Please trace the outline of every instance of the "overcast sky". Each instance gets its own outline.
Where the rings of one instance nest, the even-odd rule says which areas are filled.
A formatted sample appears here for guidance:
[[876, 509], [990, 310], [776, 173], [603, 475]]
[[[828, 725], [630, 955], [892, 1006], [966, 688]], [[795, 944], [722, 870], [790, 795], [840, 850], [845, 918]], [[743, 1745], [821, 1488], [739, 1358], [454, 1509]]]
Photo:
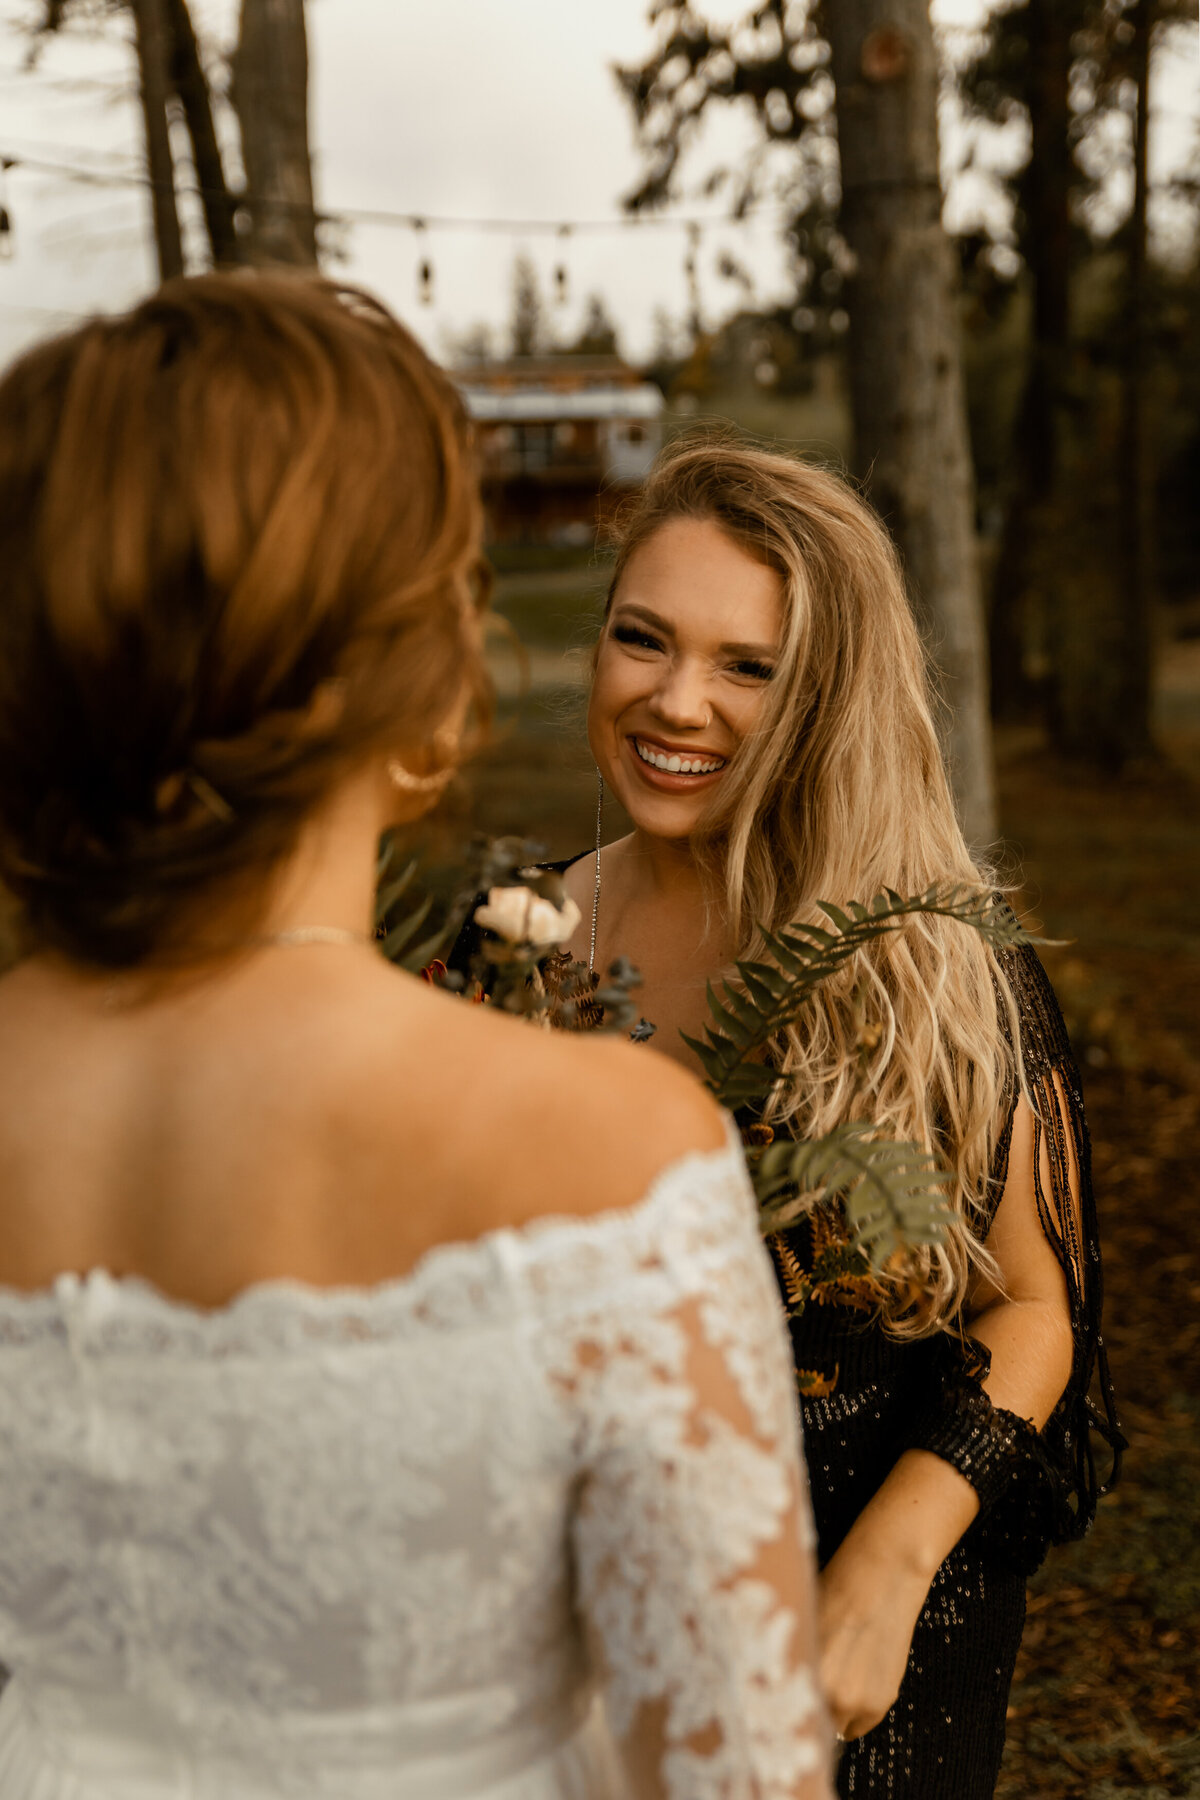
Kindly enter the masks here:
[[[653, 41], [643, 0], [309, 0], [313, 142], [318, 204], [325, 209], [365, 208], [459, 220], [604, 221], [620, 218], [620, 199], [640, 170], [628, 114], [611, 74], [612, 63], [643, 58]], [[6, 174], [12, 257], [0, 265], [0, 360], [55, 325], [94, 309], [125, 305], [153, 283], [148, 199], [144, 189], [85, 185], [36, 162], [112, 175], [138, 168], [141, 152], [132, 51], [117, 25], [92, 38], [75, 32], [46, 46], [33, 73], [22, 72], [27, 47], [17, 28], [40, 13], [43, 0], [0, 0], [0, 155], [23, 159]], [[477, 321], [504, 335], [514, 254], [532, 254], [549, 291], [552, 268], [561, 261], [569, 271], [568, 301], [551, 315], [561, 337], [576, 331], [587, 294], [602, 291], [634, 356], [649, 350], [657, 307], [683, 315], [685, 233], [676, 225], [554, 235], [430, 228], [419, 241], [411, 229], [357, 222], [345, 231], [340, 272], [377, 290], [439, 355]], [[772, 217], [736, 227], [715, 225], [704, 234], [701, 260], [703, 303], [712, 320], [734, 309], [740, 292], [714, 270], [724, 244], [750, 268], [762, 301], [787, 294], [785, 267]], [[1187, 154], [1194, 132], [1198, 83], [1192, 58], [1177, 58], [1160, 85], [1159, 171]], [[694, 173], [753, 140], [750, 118], [725, 111], [706, 132]], [[193, 11], [212, 42], [229, 44], [236, 14], [236, 0], [192, 0]], [[982, 0], [937, 0], [935, 16], [966, 25], [979, 17]], [[434, 304], [419, 303], [415, 268], [423, 256], [434, 265]], [[734, 16], [746, 0], [712, 0], [710, 16]], [[687, 206], [690, 213], [720, 210], [711, 202]]]

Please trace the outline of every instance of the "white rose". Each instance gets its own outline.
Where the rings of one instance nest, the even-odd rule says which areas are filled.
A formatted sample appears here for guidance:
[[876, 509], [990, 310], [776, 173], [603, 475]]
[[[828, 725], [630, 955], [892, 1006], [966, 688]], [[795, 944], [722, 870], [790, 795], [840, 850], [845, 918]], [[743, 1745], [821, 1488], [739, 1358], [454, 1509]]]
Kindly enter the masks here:
[[476, 909], [474, 917], [477, 924], [514, 944], [525, 943], [540, 947], [563, 943], [571, 937], [580, 920], [579, 907], [568, 899], [560, 909], [523, 886], [495, 887], [489, 890], [487, 902]]
[[522, 939], [530, 902], [532, 898], [530, 890], [516, 885], [516, 887], [491, 887], [486, 903], [476, 908], [474, 917], [477, 924], [510, 942], [517, 942]]
[[560, 910], [544, 898], [534, 896], [530, 912], [526, 938], [536, 946], [547, 946], [561, 944], [570, 939], [580, 921], [580, 910], [574, 901], [567, 899]]

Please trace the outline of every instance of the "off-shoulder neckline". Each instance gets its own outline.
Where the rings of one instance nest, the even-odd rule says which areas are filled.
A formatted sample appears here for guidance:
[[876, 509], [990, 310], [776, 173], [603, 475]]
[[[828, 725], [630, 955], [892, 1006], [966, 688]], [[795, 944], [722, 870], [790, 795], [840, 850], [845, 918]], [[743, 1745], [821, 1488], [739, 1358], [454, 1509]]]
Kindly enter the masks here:
[[503, 1255], [507, 1246], [530, 1255], [556, 1238], [604, 1240], [629, 1229], [634, 1222], [660, 1204], [667, 1193], [693, 1174], [718, 1175], [726, 1162], [736, 1170], [744, 1157], [735, 1122], [726, 1114], [724, 1144], [711, 1149], [688, 1151], [663, 1166], [636, 1201], [587, 1213], [541, 1213], [521, 1223], [497, 1225], [470, 1238], [451, 1239], [429, 1246], [404, 1273], [367, 1284], [320, 1284], [287, 1275], [254, 1280], [215, 1306], [204, 1306], [171, 1294], [151, 1279], [135, 1273], [115, 1274], [99, 1264], [82, 1271], [63, 1271], [41, 1287], [25, 1289], [0, 1282], [0, 1306], [35, 1311], [56, 1308], [76, 1295], [128, 1297], [162, 1314], [196, 1326], [231, 1324], [260, 1309], [274, 1311], [290, 1300], [309, 1314], [388, 1306], [415, 1296], [432, 1281], [452, 1277], [469, 1264]]

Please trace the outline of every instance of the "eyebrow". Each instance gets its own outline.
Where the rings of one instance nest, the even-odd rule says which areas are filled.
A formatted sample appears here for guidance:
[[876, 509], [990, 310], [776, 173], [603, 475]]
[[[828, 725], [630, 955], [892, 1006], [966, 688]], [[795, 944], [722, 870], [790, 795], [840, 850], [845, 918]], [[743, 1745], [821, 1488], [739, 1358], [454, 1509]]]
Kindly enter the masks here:
[[[668, 638], [674, 639], [676, 634], [672, 625], [650, 609], [636, 602], [618, 600], [614, 607], [614, 615], [632, 615]], [[721, 653], [750, 660], [773, 661], [778, 658], [778, 646], [737, 642], [724, 642], [719, 646]]]

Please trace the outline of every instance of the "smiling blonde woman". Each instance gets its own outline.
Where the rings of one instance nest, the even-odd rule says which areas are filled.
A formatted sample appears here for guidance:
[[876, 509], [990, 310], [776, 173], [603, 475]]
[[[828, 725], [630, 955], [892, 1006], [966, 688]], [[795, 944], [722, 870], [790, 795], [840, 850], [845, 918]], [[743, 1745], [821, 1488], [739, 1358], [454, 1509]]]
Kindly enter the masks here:
[[[1086, 1395], [1098, 1363], [1109, 1441], [1119, 1441], [1099, 1340], [1100, 1269], [1086, 1133], [1076, 1073], [1055, 999], [1032, 950], [997, 955], [953, 920], [913, 918], [855, 958], [772, 1048], [776, 1066], [791, 1078], [768, 1118], [775, 1132], [814, 1134], [867, 1114], [885, 1135], [920, 1142], [946, 1159], [956, 1178], [950, 1241], [927, 1256], [920, 1296], [854, 1279], [828, 1286], [792, 1325], [796, 1365], [810, 1377], [802, 1407], [823, 1567], [824, 1678], [846, 1750], [838, 1777], [843, 1795], [978, 1800], [992, 1794], [1003, 1744], [1007, 1692], [1024, 1619], [1024, 1580], [1051, 1541], [1084, 1532], [1097, 1498]], [[818, 901], [866, 900], [886, 887], [913, 894], [936, 884], [993, 885], [958, 828], [932, 716], [925, 662], [894, 550], [881, 523], [844, 480], [794, 459], [729, 444], [694, 440], [665, 452], [622, 526], [589, 705], [589, 739], [603, 782], [625, 805], [633, 832], [568, 866], [565, 886], [584, 914], [572, 948], [602, 969], [617, 952], [632, 957], [646, 977], [638, 1005], [658, 1027], [654, 1046], [683, 1063], [706, 1016], [705, 981], [761, 950], [761, 928], [819, 919]], [[822, 1210], [773, 1246], [785, 1301], [840, 1230], [837, 1217]]]

